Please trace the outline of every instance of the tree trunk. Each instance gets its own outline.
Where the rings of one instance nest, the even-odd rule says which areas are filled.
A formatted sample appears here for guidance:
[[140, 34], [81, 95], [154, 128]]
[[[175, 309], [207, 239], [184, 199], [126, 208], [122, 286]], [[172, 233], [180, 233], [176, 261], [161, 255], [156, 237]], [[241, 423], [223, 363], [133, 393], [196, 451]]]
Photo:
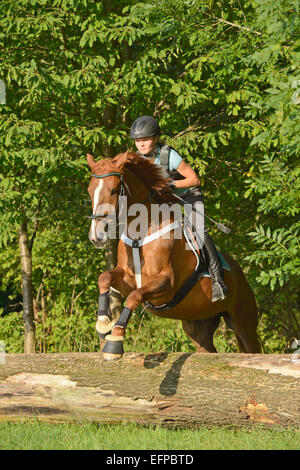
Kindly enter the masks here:
[[33, 302], [32, 283], [32, 258], [29, 246], [27, 228], [26, 222], [22, 221], [19, 236], [19, 246], [21, 262], [22, 278], [23, 309], [23, 318], [25, 326], [24, 351], [26, 354], [35, 352], [35, 335], [34, 312]]
[[299, 401], [300, 393], [300, 360], [291, 355], [215, 354], [185, 353], [163, 353], [154, 354], [126, 353], [121, 360], [111, 363], [103, 361], [100, 353], [37, 354], [27, 357], [21, 354], [6, 354], [6, 363], [0, 367], [0, 420], [27, 418], [33, 417], [52, 422], [83, 420], [113, 423], [129, 421], [145, 425], [159, 425], [170, 428], [197, 428], [202, 425], [211, 426], [251, 427], [257, 424], [279, 428], [300, 425]]

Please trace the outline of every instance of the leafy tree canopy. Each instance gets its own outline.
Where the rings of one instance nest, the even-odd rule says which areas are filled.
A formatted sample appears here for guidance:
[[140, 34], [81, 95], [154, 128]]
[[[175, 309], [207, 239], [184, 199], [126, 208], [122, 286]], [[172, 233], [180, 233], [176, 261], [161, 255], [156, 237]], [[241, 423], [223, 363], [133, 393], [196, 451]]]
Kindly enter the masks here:
[[[20, 224], [26, 222], [32, 251], [34, 296], [42, 285], [52, 293], [47, 300], [50, 311], [60, 294], [52, 289], [55, 282], [75, 275], [69, 263], [64, 264], [64, 275], [59, 264], [64, 252], [74, 255], [72, 240], [78, 241], [78, 259], [86, 259], [86, 269], [93, 269], [88, 275], [80, 268], [81, 278], [97, 279], [98, 269], [92, 246], [88, 248], [86, 215], [89, 211], [86, 190], [89, 176], [84, 156], [88, 150], [98, 158], [112, 155], [133, 145], [127, 134], [132, 121], [141, 114], [152, 114], [158, 118], [163, 131], [162, 139], [176, 147], [201, 176], [206, 203], [206, 210], [214, 219], [218, 218], [233, 228], [232, 236], [226, 239], [210, 228], [215, 241], [225, 250], [235, 255], [243, 265], [263, 304], [266, 291], [261, 291], [257, 282], [269, 289], [288, 288], [299, 280], [299, 88], [299, 3], [295, 0], [256, 0], [219, 2], [212, 0], [150, 0], [144, 3], [133, 0], [51, 0], [1, 0], [0, 5], [0, 78], [6, 85], [6, 104], [0, 104], [0, 204], [1, 212], [0, 241], [2, 248], [0, 274], [4, 287], [13, 284], [17, 290], [16, 272], [18, 264], [17, 239]], [[64, 292], [70, 292], [64, 279], [61, 285]], [[14, 269], [8, 269], [9, 259]]]

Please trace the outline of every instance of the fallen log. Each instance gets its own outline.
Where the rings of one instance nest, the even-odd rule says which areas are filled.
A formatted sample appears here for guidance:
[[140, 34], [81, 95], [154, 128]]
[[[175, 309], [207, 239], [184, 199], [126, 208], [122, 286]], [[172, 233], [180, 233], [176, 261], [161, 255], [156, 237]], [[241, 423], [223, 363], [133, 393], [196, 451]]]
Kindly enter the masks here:
[[6, 354], [4, 364], [0, 364], [0, 420], [14, 420], [36, 418], [51, 422], [74, 421], [90, 421], [106, 423], [134, 422], [144, 425], [159, 425], [171, 428], [196, 428], [202, 425], [213, 426], [249, 427], [259, 423], [267, 426], [284, 427], [300, 425], [300, 361], [295, 361], [291, 355], [213, 354], [185, 353], [163, 353], [126, 353], [121, 360], [112, 363], [104, 361], [100, 353], [32, 354]]

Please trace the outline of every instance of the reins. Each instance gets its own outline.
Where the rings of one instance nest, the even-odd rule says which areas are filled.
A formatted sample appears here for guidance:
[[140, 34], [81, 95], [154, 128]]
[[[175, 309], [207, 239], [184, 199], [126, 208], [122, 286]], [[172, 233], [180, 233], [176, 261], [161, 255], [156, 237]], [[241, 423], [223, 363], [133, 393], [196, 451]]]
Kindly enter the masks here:
[[122, 176], [124, 176], [120, 173], [116, 172], [112, 172], [110, 173], [105, 174], [103, 175], [99, 175], [93, 174], [90, 176], [97, 178], [103, 178], [108, 176], [117, 175], [121, 177]]
[[[114, 175], [120, 176], [121, 188], [120, 192], [119, 197], [126, 194], [125, 187], [130, 197], [131, 194], [128, 186], [124, 179], [123, 173], [115, 172], [111, 172], [103, 175], [97, 175], [93, 173], [91, 176], [97, 178], [103, 178]], [[194, 210], [203, 216], [207, 218], [217, 226], [217, 228], [227, 235], [230, 234], [231, 230], [223, 224], [218, 223], [211, 218], [205, 214], [199, 212], [195, 207]], [[159, 192], [152, 188], [149, 188], [147, 184], [143, 182], [148, 190], [149, 192], [147, 198], [140, 204], [144, 204], [149, 201], [152, 202], [152, 198], [153, 194], [157, 194], [159, 197]], [[186, 204], [186, 201], [176, 194], [174, 192], [173, 195], [182, 205]], [[102, 218], [102, 216], [98, 216], [94, 214], [86, 217], [92, 219], [97, 219]], [[116, 207], [117, 208], [119, 203], [119, 199]]]

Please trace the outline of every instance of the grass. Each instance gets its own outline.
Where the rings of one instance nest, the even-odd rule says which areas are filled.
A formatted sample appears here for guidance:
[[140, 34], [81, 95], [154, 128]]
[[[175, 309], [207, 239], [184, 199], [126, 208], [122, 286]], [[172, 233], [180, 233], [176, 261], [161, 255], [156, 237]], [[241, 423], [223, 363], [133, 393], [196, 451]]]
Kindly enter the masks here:
[[0, 422], [0, 450], [300, 450], [300, 429], [266, 429], [261, 427], [250, 429], [237, 430], [222, 428], [216, 428], [210, 429], [203, 427], [197, 430], [168, 430], [160, 427], [154, 428], [145, 428], [132, 423], [126, 423], [118, 425], [107, 425], [92, 423], [74, 424], [76, 423], [49, 424], [36, 420], [23, 422]]

